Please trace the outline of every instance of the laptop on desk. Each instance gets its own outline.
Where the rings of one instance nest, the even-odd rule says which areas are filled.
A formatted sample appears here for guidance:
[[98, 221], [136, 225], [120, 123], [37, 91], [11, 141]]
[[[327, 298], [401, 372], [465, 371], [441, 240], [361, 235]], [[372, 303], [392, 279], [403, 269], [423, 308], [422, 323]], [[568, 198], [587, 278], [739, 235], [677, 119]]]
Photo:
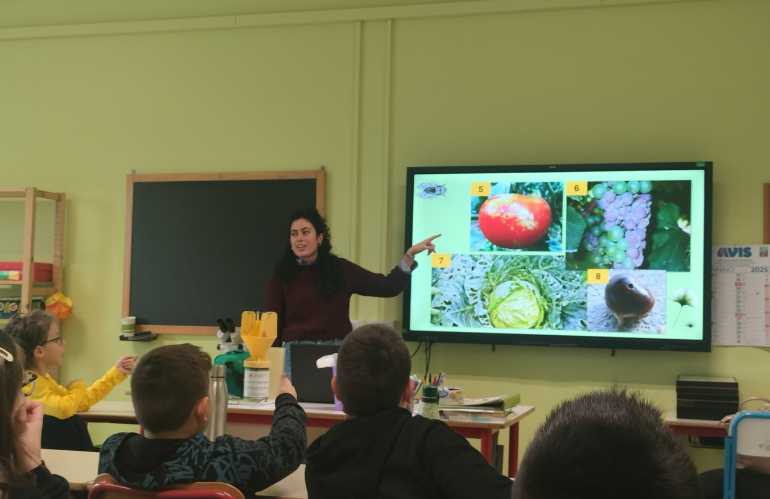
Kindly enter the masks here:
[[291, 359], [291, 380], [297, 392], [299, 402], [334, 404], [334, 398], [331, 388], [332, 368], [316, 368], [316, 361], [319, 357], [339, 352], [339, 345], [328, 344], [296, 343], [291, 345], [290, 355]]

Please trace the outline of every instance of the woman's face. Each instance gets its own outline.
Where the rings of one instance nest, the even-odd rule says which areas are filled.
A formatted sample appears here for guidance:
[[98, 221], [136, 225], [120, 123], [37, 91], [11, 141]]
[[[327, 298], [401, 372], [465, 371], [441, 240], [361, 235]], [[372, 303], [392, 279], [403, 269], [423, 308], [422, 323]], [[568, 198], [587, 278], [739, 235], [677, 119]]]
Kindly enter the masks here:
[[318, 253], [318, 249], [323, 239], [323, 234], [317, 234], [313, 225], [307, 219], [301, 218], [292, 222], [290, 228], [290, 245], [295, 256], [305, 262], [311, 263], [316, 260]]

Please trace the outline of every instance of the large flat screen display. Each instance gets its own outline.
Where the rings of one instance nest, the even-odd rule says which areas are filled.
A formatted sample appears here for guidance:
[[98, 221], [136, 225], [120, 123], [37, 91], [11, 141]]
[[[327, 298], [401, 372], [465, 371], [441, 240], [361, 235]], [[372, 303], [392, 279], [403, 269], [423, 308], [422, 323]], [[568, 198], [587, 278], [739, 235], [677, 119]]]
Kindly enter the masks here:
[[409, 167], [407, 172], [406, 247], [439, 232], [436, 254], [420, 256], [404, 299], [405, 339], [413, 340], [506, 344], [569, 345], [620, 348], [710, 350], [710, 326], [711, 162], [682, 163], [447, 167]]

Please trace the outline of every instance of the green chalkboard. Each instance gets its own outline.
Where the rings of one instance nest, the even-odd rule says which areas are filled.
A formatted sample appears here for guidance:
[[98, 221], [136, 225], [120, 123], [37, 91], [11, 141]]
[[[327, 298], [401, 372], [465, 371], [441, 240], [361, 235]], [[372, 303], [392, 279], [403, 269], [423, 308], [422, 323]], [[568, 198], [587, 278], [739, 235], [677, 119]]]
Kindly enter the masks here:
[[126, 261], [123, 314], [137, 317], [137, 330], [150, 330], [157, 333], [209, 334], [215, 331], [215, 320], [220, 317], [233, 317], [238, 323], [242, 310], [258, 310], [262, 303], [265, 285], [288, 241], [287, 225], [290, 214], [298, 208], [314, 206], [323, 212], [324, 170], [306, 172], [291, 172], [190, 175], [128, 175], [127, 199]]

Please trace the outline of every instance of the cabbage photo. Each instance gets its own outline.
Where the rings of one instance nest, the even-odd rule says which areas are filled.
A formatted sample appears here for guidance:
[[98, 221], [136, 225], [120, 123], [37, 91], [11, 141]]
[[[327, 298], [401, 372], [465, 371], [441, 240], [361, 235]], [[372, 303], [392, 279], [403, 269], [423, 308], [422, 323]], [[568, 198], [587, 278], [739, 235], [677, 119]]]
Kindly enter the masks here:
[[585, 330], [587, 322], [586, 308], [587, 290], [584, 271], [566, 271], [563, 256], [475, 255], [453, 255], [451, 266], [447, 268], [433, 268], [432, 273], [432, 297], [431, 324], [450, 327], [484, 327], [498, 329], [532, 329]]

